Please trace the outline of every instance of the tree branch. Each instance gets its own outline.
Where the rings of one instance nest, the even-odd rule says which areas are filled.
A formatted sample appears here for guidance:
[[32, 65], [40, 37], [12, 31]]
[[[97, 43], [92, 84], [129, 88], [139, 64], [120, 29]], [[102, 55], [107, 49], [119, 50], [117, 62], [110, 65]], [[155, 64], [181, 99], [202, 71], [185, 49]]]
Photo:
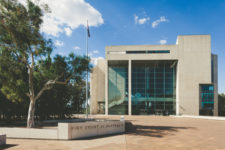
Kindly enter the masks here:
[[63, 85], [67, 84], [70, 79], [71, 79], [72, 75], [70, 75], [64, 82], [58, 81], [56, 81], [56, 84], [65, 84]]
[[55, 80], [50, 80], [46, 82], [43, 88], [42, 88], [34, 99], [35, 101], [42, 95], [44, 91], [49, 90], [52, 88], [52, 84], [53, 86], [56, 82], [57, 79], [58, 81], [58, 77], [56, 77]]
[[40, 97], [43, 93], [44, 91], [49, 90], [53, 87], [54, 84], [61, 84], [66, 85], [71, 78], [72, 76], [71, 74], [64, 82], [58, 81], [57, 80], [63, 75], [56, 77], [55, 80], [50, 80], [46, 82], [43, 88], [42, 88], [34, 99], [35, 101], [40, 98]]
[[30, 94], [28, 93], [25, 94], [29, 97], [30, 97]]

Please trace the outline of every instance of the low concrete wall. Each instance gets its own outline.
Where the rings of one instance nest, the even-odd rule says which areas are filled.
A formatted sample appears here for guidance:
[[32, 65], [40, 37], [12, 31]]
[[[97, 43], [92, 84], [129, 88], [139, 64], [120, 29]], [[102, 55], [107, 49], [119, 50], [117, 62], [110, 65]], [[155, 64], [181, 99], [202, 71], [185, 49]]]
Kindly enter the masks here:
[[18, 128], [0, 128], [0, 133], [6, 134], [8, 138], [17, 138], [46, 139], [54, 139], [65, 140], [76, 139], [80, 138], [89, 137], [112, 134], [121, 133], [125, 132], [125, 121], [89, 121], [87, 122], [66, 123], [58, 123], [58, 130], [57, 128], [47, 129], [38, 129]]
[[185, 115], [182, 115], [178, 116], [173, 116], [176, 117], [180, 118], [178, 117], [183, 118], [190, 118], [203, 119], [214, 120], [218, 120], [225, 121], [225, 117], [219, 116], [220, 117], [216, 116], [199, 116]]
[[58, 139], [58, 138], [57, 134], [58, 136], [57, 128], [55, 129], [36, 129], [20, 128], [0, 128], [0, 132], [6, 134], [7, 136], [7, 138], [24, 138], [41, 139]]
[[6, 143], [6, 135], [1, 135], [0, 133], [0, 146], [3, 145], [7, 144]]
[[113, 134], [126, 132], [125, 131], [125, 121], [98, 121], [96, 122], [90, 122], [72, 123], [59, 123], [58, 126], [58, 133], [59, 139], [69, 140], [72, 139], [76, 139], [80, 138], [97, 136]]

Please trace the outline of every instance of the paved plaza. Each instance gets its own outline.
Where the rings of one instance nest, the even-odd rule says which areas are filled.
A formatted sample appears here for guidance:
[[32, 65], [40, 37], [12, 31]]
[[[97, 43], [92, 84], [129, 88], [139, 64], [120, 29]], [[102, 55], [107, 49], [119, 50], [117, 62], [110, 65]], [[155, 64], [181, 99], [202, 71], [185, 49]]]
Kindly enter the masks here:
[[[15, 139], [7, 139], [7, 145], [1, 149], [14, 150], [151, 150], [195, 150], [225, 150], [225, 121], [219, 120], [210, 120], [194, 118], [179, 118], [175, 117], [153, 116], [125, 116], [125, 119], [130, 122], [127, 125], [127, 129], [126, 134], [116, 135], [111, 136], [94, 138], [68, 141], [46, 140]], [[112, 116], [106, 117], [102, 116], [98, 116], [98, 118], [119, 119], [121, 116]]]

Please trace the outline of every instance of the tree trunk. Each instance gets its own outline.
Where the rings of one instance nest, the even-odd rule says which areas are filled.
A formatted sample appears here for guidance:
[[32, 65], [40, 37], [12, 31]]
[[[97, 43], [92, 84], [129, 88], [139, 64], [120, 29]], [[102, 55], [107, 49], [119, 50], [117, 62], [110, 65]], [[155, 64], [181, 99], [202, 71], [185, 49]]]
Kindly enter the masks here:
[[35, 114], [34, 116], [35, 110], [35, 100], [31, 98], [30, 97], [30, 102], [28, 114], [27, 123], [27, 128], [33, 128], [35, 125], [34, 118]]
[[[32, 51], [31, 53], [31, 59], [32, 61], [31, 65], [28, 65], [29, 82], [29, 93], [27, 94], [30, 98], [30, 103], [28, 112], [27, 123], [27, 128], [31, 128], [35, 127], [34, 117], [35, 111], [35, 104], [37, 99], [42, 95], [45, 90], [48, 90], [52, 88], [48, 86], [51, 86], [53, 83], [54, 85], [59, 77], [56, 77], [56, 79], [52, 81], [53, 80], [49, 80], [39, 92], [35, 97], [35, 95], [33, 81], [33, 77], [34, 61], [34, 55]], [[71, 78], [69, 78], [64, 82], [56, 82], [59, 84], [66, 84], [69, 80]]]
[[35, 107], [35, 101], [36, 103], [35, 97], [33, 83], [33, 76], [34, 60], [34, 55], [35, 54], [31, 53], [31, 58], [32, 62], [30, 66], [28, 66], [29, 82], [29, 91], [30, 103], [28, 113], [27, 124], [27, 128], [33, 128], [35, 125], [34, 119]]

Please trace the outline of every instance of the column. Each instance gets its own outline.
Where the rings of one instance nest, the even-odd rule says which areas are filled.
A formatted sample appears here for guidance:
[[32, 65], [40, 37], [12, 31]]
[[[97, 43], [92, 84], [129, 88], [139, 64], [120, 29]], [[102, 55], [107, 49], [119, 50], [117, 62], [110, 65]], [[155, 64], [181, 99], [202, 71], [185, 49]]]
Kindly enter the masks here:
[[180, 115], [179, 106], [179, 72], [180, 68], [179, 70], [180, 65], [179, 67], [179, 61], [178, 60], [177, 65], [176, 69], [177, 67], [176, 72], [176, 114], [177, 116]]
[[131, 77], [131, 60], [129, 60], [128, 67], [128, 115], [132, 115], [132, 107], [131, 94], [132, 94], [131, 91], [132, 91], [131, 88], [132, 88], [131, 85], [131, 80], [132, 82]]
[[210, 66], [213, 68], [212, 73], [212, 82], [214, 86], [214, 110], [213, 114], [214, 116], [218, 116], [218, 59], [217, 55], [213, 55], [212, 53], [211, 58], [212, 56], [213, 66]]
[[106, 60], [105, 73], [105, 115], [108, 115], [108, 60]]

